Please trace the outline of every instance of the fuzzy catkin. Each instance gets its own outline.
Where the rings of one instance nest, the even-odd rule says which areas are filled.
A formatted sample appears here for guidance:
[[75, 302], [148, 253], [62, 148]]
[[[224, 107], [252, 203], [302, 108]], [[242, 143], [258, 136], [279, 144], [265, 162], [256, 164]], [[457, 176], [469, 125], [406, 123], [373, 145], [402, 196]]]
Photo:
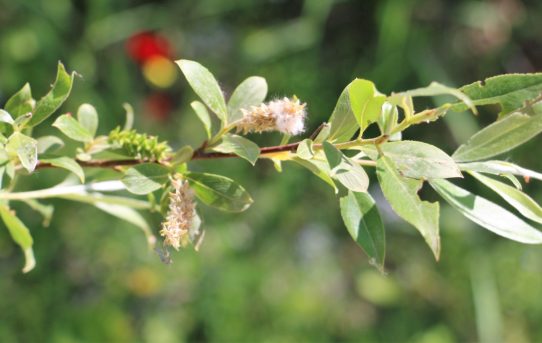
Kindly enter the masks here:
[[253, 106], [249, 109], [242, 109], [243, 118], [239, 120], [236, 126], [238, 132], [242, 132], [245, 134], [250, 132], [278, 131], [285, 134], [294, 135], [298, 135], [304, 131], [304, 123], [306, 115], [306, 104], [301, 102], [296, 98], [292, 99], [286, 98], [271, 101], [257, 106]]
[[180, 247], [184, 247], [192, 241], [195, 235], [190, 231], [199, 230], [199, 227], [194, 228], [195, 206], [193, 196], [193, 192], [189, 187], [188, 182], [176, 179], [171, 181], [174, 188], [174, 192], [170, 194], [170, 200], [169, 209], [165, 220], [162, 224], [162, 228], [160, 234], [164, 239], [164, 246], [171, 246], [178, 251]]

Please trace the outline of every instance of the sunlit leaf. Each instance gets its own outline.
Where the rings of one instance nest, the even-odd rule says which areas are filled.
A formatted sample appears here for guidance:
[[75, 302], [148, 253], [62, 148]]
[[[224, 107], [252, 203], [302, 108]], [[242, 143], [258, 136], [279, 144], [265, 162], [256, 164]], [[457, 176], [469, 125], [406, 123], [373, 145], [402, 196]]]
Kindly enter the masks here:
[[43, 136], [37, 139], [37, 148], [38, 154], [40, 154], [45, 153], [45, 152], [50, 150], [52, 147], [57, 146], [57, 148], [60, 148], [64, 146], [64, 142], [59, 138], [55, 136]]
[[390, 204], [393, 210], [402, 218], [414, 226], [422, 235], [433, 252], [434, 256], [438, 260], [440, 253], [439, 218], [439, 204], [420, 200], [418, 193], [424, 181], [402, 177], [398, 172], [396, 167], [391, 159], [386, 156], [382, 156], [377, 161], [377, 174], [383, 194]]
[[440, 179], [428, 181], [434, 189], [451, 205], [466, 217], [481, 226], [499, 235], [514, 241], [530, 244], [538, 244], [542, 243], [542, 233], [531, 226], [507, 210], [484, 198], [473, 194], [468, 191], [457, 186], [446, 180]]
[[507, 116], [501, 120], [497, 121], [478, 132], [471, 137], [466, 144], [462, 145], [456, 150], [452, 156], [457, 162], [466, 162], [486, 159], [506, 152], [526, 142], [535, 136], [542, 132], [542, 108], [537, 108], [537, 115], [531, 116], [520, 113], [514, 113]]
[[515, 164], [506, 161], [492, 160], [487, 161], [464, 163], [457, 164], [461, 170], [469, 171], [473, 171], [493, 174], [498, 175], [505, 174], [509, 173], [510, 174], [536, 179], [542, 181], [542, 174], [519, 166]]
[[77, 115], [77, 119], [81, 126], [87, 130], [93, 138], [95, 136], [98, 126], [99, 121], [97, 111], [92, 105], [88, 104], [83, 104], [78, 108]]
[[28, 172], [32, 172], [35, 168], [37, 163], [37, 141], [34, 139], [19, 132], [14, 132], [9, 138], [6, 147], [6, 149], [10, 155], [17, 155], [22, 165]]
[[233, 212], [241, 212], [247, 209], [253, 202], [252, 198], [244, 188], [236, 182], [226, 177], [218, 175], [205, 173], [193, 173], [191, 172], [184, 175], [189, 182], [191, 187], [194, 191], [199, 200], [208, 205], [224, 211]]
[[23, 87], [8, 100], [5, 105], [5, 110], [11, 114], [15, 118], [16, 118], [24, 114], [30, 113], [34, 110], [35, 101], [32, 97], [30, 85], [27, 82]]
[[300, 142], [296, 150], [296, 153], [299, 158], [306, 160], [310, 160], [314, 155], [313, 146], [313, 141], [309, 139], [305, 139], [301, 142]]
[[[491, 77], [486, 79], [482, 82], [478, 81], [468, 85], [463, 86], [459, 90], [470, 98], [475, 106], [494, 104], [499, 104], [501, 107], [500, 117], [506, 115], [523, 106], [525, 101], [531, 99], [535, 98], [542, 93], [542, 73], [534, 73], [530, 74], [508, 74]], [[452, 106], [451, 110], [460, 112], [466, 110], [467, 106], [463, 103], [459, 103]]]
[[166, 183], [168, 179], [168, 170], [158, 164], [151, 163], [137, 165], [128, 169], [121, 180], [129, 192], [136, 194], [146, 194], [154, 191], [162, 187], [162, 185]]
[[21, 220], [4, 204], [0, 204], [0, 215], [10, 234], [15, 243], [19, 245], [23, 251], [25, 258], [25, 264], [22, 271], [26, 273], [32, 270], [35, 266], [35, 261], [33, 252], [32, 248], [33, 240], [29, 230]]
[[242, 158], [247, 160], [253, 165], [255, 164], [260, 154], [260, 150], [258, 145], [251, 141], [241, 136], [236, 135], [232, 134], [228, 134], [223, 136], [220, 144], [212, 148], [213, 151], [225, 153], [233, 153]]
[[381, 270], [383, 269], [385, 254], [385, 233], [383, 224], [377, 207], [371, 196], [367, 193], [361, 193], [349, 191], [348, 195], [340, 199], [340, 206], [342, 218], [352, 238], [359, 244], [369, 257], [373, 260], [373, 264]]
[[202, 100], [219, 118], [223, 123], [227, 123], [227, 108], [223, 94], [216, 80], [210, 71], [197, 62], [188, 60], [177, 60], [176, 62], [181, 69], [191, 87], [194, 91]]
[[202, 123], [206, 132], [208, 138], [211, 138], [211, 130], [212, 124], [210, 116], [204, 104], [198, 101], [192, 101], [191, 106]]
[[0, 122], [6, 123], [11, 125], [14, 124], [14, 121], [10, 114], [7, 111], [0, 109]]
[[363, 80], [355, 79], [342, 92], [337, 102], [329, 121], [330, 128], [328, 140], [331, 142], [344, 142], [350, 140], [354, 134], [359, 128], [359, 126], [352, 110], [350, 99], [350, 90]]
[[[403, 176], [419, 179], [445, 178], [462, 177], [461, 173], [458, 166], [452, 158], [440, 149], [432, 145], [417, 141], [399, 141], [384, 143], [379, 146], [382, 152], [393, 161], [399, 172]], [[378, 157], [378, 152], [374, 146], [370, 145], [366, 145], [359, 148], [368, 155], [371, 159], [376, 160]]]
[[49, 158], [42, 159], [41, 157], [40, 162], [48, 163], [56, 167], [65, 169], [74, 173], [81, 180], [81, 184], [85, 182], [85, 177], [84, 172], [81, 166], [73, 159], [65, 156]]
[[542, 209], [531, 197], [516, 188], [503, 183], [475, 172], [470, 172], [470, 174], [483, 184], [493, 190], [507, 202], [519, 211], [525, 217], [541, 224], [542, 224]]
[[60, 130], [64, 134], [70, 138], [77, 141], [86, 143], [93, 140], [93, 136], [91, 133], [69, 114], [65, 114], [58, 117], [52, 125]]
[[386, 99], [386, 97], [378, 92], [373, 82], [362, 79], [356, 79], [349, 88], [349, 98], [351, 107], [354, 115], [362, 132], [372, 123], [378, 121], [383, 105]]
[[250, 109], [251, 106], [256, 106], [260, 104], [265, 100], [267, 93], [267, 83], [264, 78], [257, 76], [251, 76], [243, 81], [234, 91], [228, 102], [228, 121], [230, 123], [242, 118], [241, 109]]
[[55, 112], [64, 102], [70, 94], [75, 73], [68, 74], [65, 69], [62, 63], [58, 62], [57, 76], [52, 88], [47, 95], [46, 95], [37, 102], [34, 110], [33, 115], [28, 124], [31, 127], [35, 126], [42, 122]]

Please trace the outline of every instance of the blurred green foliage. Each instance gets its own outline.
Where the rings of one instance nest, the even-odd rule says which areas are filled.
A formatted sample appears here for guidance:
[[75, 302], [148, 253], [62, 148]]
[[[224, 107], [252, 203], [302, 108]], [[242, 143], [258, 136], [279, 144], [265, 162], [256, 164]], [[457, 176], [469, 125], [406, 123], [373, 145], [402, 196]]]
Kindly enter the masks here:
[[[175, 254], [172, 266], [163, 265], [155, 254], [147, 251], [145, 238], [138, 230], [91, 207], [55, 200], [56, 216], [46, 229], [37, 215], [24, 207], [15, 208], [32, 231], [38, 265], [31, 274], [20, 274], [21, 256], [4, 229], [0, 233], [0, 341], [51, 342], [110, 341], [176, 342], [181, 341], [330, 341], [409, 342], [502, 341], [525, 342], [542, 340], [542, 249], [505, 240], [475, 226], [446, 206], [442, 211], [442, 257], [438, 264], [413, 228], [395, 218], [390, 209], [382, 205], [388, 231], [387, 276], [375, 271], [343, 227], [332, 191], [305, 171], [290, 164], [278, 175], [271, 164], [259, 161], [255, 169], [242, 160], [194, 161], [193, 169], [219, 170], [228, 177], [241, 180], [256, 201], [251, 210], [239, 215], [226, 215], [201, 206], [207, 235], [199, 254], [189, 250]], [[311, 130], [329, 117], [342, 88], [356, 76], [370, 79], [385, 93], [427, 85], [432, 79], [454, 87], [500, 73], [541, 71], [542, 63], [542, 2], [522, 0], [409, 0], [203, 1], [0, 0], [0, 104], [29, 80], [36, 94], [45, 94], [58, 59], [81, 75], [63, 111], [75, 111], [83, 101], [96, 105], [101, 117], [100, 133], [105, 133], [123, 122], [122, 102], [129, 102], [136, 108], [136, 127], [167, 140], [176, 148], [186, 143], [198, 145], [206, 136], [188, 103], [196, 98], [178, 72], [174, 85], [160, 89], [147, 80], [142, 69], [126, 47], [129, 39], [140, 32], [153, 31], [171, 43], [173, 57], [199, 60], [216, 74], [227, 94], [247, 75], [265, 76], [272, 96], [295, 95], [308, 103]], [[489, 107], [476, 119], [470, 114], [451, 114], [431, 131], [419, 126], [407, 132], [406, 136], [437, 143], [449, 152], [478, 128], [494, 120], [497, 111]], [[509, 154], [510, 161], [541, 171], [540, 138]], [[26, 179], [21, 189], [49, 187], [65, 176], [48, 169]], [[542, 187], [533, 181], [524, 187], [538, 201], [542, 200]], [[265, 135], [253, 137], [265, 145], [277, 144], [279, 137]], [[149, 217], [157, 230], [161, 218]], [[430, 198], [435, 194], [424, 190], [423, 195]], [[479, 193], [492, 197], [480, 186]]]

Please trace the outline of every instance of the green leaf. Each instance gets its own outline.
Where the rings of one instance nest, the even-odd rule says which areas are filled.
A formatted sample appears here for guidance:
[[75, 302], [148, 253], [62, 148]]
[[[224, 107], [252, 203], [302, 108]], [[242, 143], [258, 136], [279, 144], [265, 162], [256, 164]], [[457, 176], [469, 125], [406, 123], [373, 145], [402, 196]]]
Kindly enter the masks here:
[[377, 160], [377, 174], [383, 194], [388, 201], [395, 212], [402, 218], [414, 226], [422, 235], [433, 252], [434, 256], [438, 260], [440, 253], [439, 218], [439, 204], [420, 200], [417, 193], [423, 184], [422, 180], [411, 179], [402, 177], [397, 171], [393, 161], [386, 156], [383, 156]]
[[6, 147], [8, 154], [12, 156], [17, 155], [22, 165], [28, 172], [32, 172], [35, 168], [37, 163], [37, 141], [30, 137], [23, 134], [19, 132], [14, 132], [9, 138]]
[[349, 191], [347, 196], [341, 198], [340, 203], [341, 215], [347, 229], [352, 237], [362, 248], [371, 259], [373, 264], [382, 271], [383, 269], [385, 254], [385, 233], [383, 224], [376, 204], [372, 198], [368, 193], [361, 193]]
[[247, 209], [253, 202], [252, 198], [244, 188], [236, 182], [226, 177], [218, 175], [205, 173], [193, 173], [191, 172], [184, 175], [189, 182], [191, 187], [194, 191], [199, 200], [208, 205], [224, 211], [233, 212], [241, 212]]
[[202, 100], [218, 117], [226, 126], [227, 123], [227, 108], [223, 94], [216, 80], [210, 71], [197, 62], [188, 60], [177, 60], [176, 62], [185, 76], [188, 82], [195, 92]]
[[363, 168], [355, 162], [346, 156], [332, 144], [327, 141], [323, 143], [324, 152], [330, 169], [330, 176], [338, 181], [350, 190], [357, 192], [366, 192], [369, 184], [369, 179]]
[[462, 163], [457, 164], [461, 170], [468, 171], [473, 171], [493, 174], [497, 175], [506, 174], [510, 174], [522, 176], [526, 178], [531, 178], [536, 179], [542, 181], [542, 174], [519, 166], [509, 162], [496, 160], [489, 160], [489, 161]]
[[48, 163], [56, 167], [65, 169], [74, 173], [81, 180], [81, 184], [85, 182], [85, 177], [84, 172], [82, 168], [75, 160], [68, 157], [63, 156], [60, 157], [40, 159], [41, 162]]
[[343, 155], [341, 163], [337, 167], [332, 170], [331, 175], [334, 179], [338, 180], [341, 184], [351, 191], [360, 192], [366, 192], [369, 184], [369, 178], [365, 171], [361, 166], [357, 164], [352, 160]]
[[22, 271], [26, 273], [32, 270], [35, 266], [35, 261], [33, 251], [32, 249], [33, 241], [32, 237], [28, 229], [22, 221], [17, 217], [14, 214], [6, 205], [0, 204], [0, 215], [10, 234], [12, 238], [21, 248], [25, 256], [25, 264]]
[[52, 125], [52, 126], [56, 127], [63, 133], [70, 138], [77, 141], [87, 143], [93, 140], [93, 135], [84, 127], [76, 120], [69, 114], [65, 114], [58, 117]]
[[0, 109], [0, 122], [6, 123], [12, 125], [14, 124], [14, 121], [10, 114], [7, 111]]
[[38, 101], [34, 110], [33, 115], [28, 124], [31, 127], [35, 126], [42, 122], [55, 112], [64, 102], [70, 94], [75, 73], [69, 74], [66, 71], [62, 63], [58, 62], [57, 76], [52, 88], [47, 95], [46, 95]]
[[42, 216], [42, 225], [47, 228], [50, 224], [54, 211], [54, 207], [51, 205], [46, 205], [41, 203], [34, 199], [23, 199], [25, 200], [21, 200]]
[[359, 128], [359, 126], [352, 110], [350, 99], [350, 90], [352, 87], [356, 88], [358, 83], [363, 81], [359, 79], [355, 79], [344, 89], [340, 96], [329, 120], [330, 129], [328, 140], [331, 142], [344, 142], [350, 140], [354, 134]]
[[338, 189], [330, 175], [330, 171], [329, 166], [327, 161], [322, 159], [317, 159], [305, 160], [300, 158], [296, 156], [296, 157], [291, 158], [291, 162], [292, 161], [308, 169], [315, 175], [331, 186], [334, 190], [335, 193], [338, 193]]
[[382, 106], [382, 111], [377, 122], [381, 131], [381, 133], [389, 136], [393, 128], [397, 126], [398, 122], [399, 114], [397, 108], [397, 106], [390, 103], [386, 101]]
[[378, 92], [373, 82], [362, 79], [356, 79], [357, 82], [352, 83], [349, 89], [349, 97], [352, 110], [357, 122], [361, 128], [362, 133], [371, 123], [378, 121], [383, 105], [386, 99], [386, 97]]
[[210, 116], [204, 104], [198, 101], [192, 101], [191, 106], [200, 120], [202, 122], [208, 138], [209, 140], [211, 137], [211, 130], [212, 124]]
[[313, 141], [309, 139], [305, 139], [301, 142], [300, 142], [297, 148], [296, 153], [299, 158], [306, 160], [310, 160], [314, 155], [313, 146]]
[[446, 86], [436, 82], [432, 82], [429, 86], [399, 93], [392, 95], [391, 98], [396, 97], [404, 96], [404, 95], [413, 97], [420, 96], [430, 96], [449, 95], [453, 96], [457, 98], [469, 109], [476, 114], [478, 113], [474, 103], [468, 96], [460, 90]]
[[326, 141], [324, 142], [323, 143], [323, 149], [330, 169], [332, 169], [338, 166], [342, 161], [343, 154], [332, 144]]
[[192, 157], [194, 152], [192, 147], [188, 145], [187, 145], [176, 151], [172, 158], [171, 163], [175, 166], [184, 163], [189, 162]]
[[322, 143], [326, 140], [327, 140], [330, 135], [331, 129], [331, 127], [329, 123], [323, 123], [318, 134], [314, 140], [314, 143], [318, 143], [318, 144]]
[[224, 153], [233, 153], [244, 159], [248, 161], [253, 165], [255, 164], [260, 154], [260, 150], [258, 145], [251, 141], [243, 137], [236, 135], [228, 134], [223, 136], [220, 144], [212, 148], [213, 151]]
[[5, 110], [11, 114], [15, 118], [16, 118], [24, 114], [30, 113], [34, 110], [35, 101], [32, 97], [30, 85], [27, 82], [23, 87], [8, 100], [5, 105]]
[[77, 119], [81, 126], [87, 130], [93, 138], [95, 136], [98, 126], [99, 118], [98, 120], [98, 115], [96, 109], [92, 105], [88, 104], [83, 104], [78, 108], [77, 115]]
[[[463, 86], [459, 90], [471, 99], [474, 105], [478, 106], [482, 105], [499, 104], [501, 107], [500, 117], [510, 113], [523, 106], [525, 101], [539, 96], [542, 92], [542, 73], [535, 73], [531, 74], [508, 74], [487, 78], [484, 82], [479, 81]], [[465, 111], [467, 106], [463, 103], [457, 103], [450, 109], [457, 112]]]
[[125, 113], [126, 118], [124, 128], [123, 126], [123, 131], [129, 131], [133, 128], [134, 118], [134, 111], [132, 106], [128, 103], [124, 103], [123, 106]]
[[512, 213], [505, 209], [482, 197], [473, 194], [453, 184], [446, 180], [438, 179], [428, 181], [432, 187], [453, 207], [470, 220], [487, 229], [499, 235], [514, 241], [530, 244], [538, 244], [542, 243], [542, 233], [520, 219]]
[[[380, 145], [381, 151], [389, 158], [393, 161], [399, 172], [402, 176], [419, 179], [447, 178], [462, 177], [459, 167], [451, 157], [441, 150], [434, 146], [429, 144], [417, 141], [400, 141], [384, 143]], [[374, 160], [378, 159], [378, 153], [375, 147], [367, 145], [359, 148]]]
[[466, 162], [486, 159], [506, 152], [526, 142], [535, 136], [542, 132], [542, 109], [538, 109], [536, 115], [532, 116], [520, 113], [513, 113], [498, 121], [486, 127], [472, 136], [466, 144], [462, 145], [456, 150], [452, 156], [457, 162]]
[[234, 91], [228, 102], [228, 122], [231, 123], [242, 118], [242, 114], [241, 109], [248, 109], [252, 106], [260, 105], [265, 99], [267, 94], [268, 88], [266, 81], [264, 78], [257, 76], [251, 76], [243, 81]]
[[168, 179], [168, 170], [160, 165], [153, 163], [145, 163], [147, 164], [142, 164], [129, 168], [121, 180], [122, 182], [131, 193], [138, 194], [147, 194], [156, 190], [162, 187], [162, 185], [166, 183]]
[[542, 208], [529, 196], [516, 188], [503, 183], [475, 172], [470, 172], [470, 174], [483, 184], [493, 190], [507, 202], [519, 211], [523, 216], [536, 222], [542, 224]]
[[133, 209], [127, 206], [120, 205], [101, 202], [97, 201], [94, 204], [97, 208], [105, 212], [118, 218], [134, 225], [142, 230], [145, 235], [150, 249], [154, 248], [156, 242], [156, 238], [152, 232], [151, 228], [147, 222], [140, 213]]
[[60, 148], [64, 146], [64, 142], [59, 138], [55, 136], [49, 135], [51, 136], [43, 136], [37, 139], [37, 148], [38, 154], [40, 154], [44, 153], [50, 149], [54, 146], [59, 146], [56, 148]]

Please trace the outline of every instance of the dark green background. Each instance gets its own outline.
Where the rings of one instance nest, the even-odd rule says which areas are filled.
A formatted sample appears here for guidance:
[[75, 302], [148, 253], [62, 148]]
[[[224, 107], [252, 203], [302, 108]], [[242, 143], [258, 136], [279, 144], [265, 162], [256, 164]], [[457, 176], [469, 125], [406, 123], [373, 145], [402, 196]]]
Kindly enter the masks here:
[[[430, 342], [483, 341], [533, 342], [542, 340], [542, 248], [508, 241], [480, 228], [447, 207], [441, 208], [442, 256], [438, 264], [416, 230], [393, 216], [376, 188], [372, 188], [387, 223], [387, 276], [378, 273], [344, 230], [333, 191], [307, 171], [288, 164], [279, 175], [268, 161], [259, 161], [254, 169], [243, 160], [193, 162], [192, 169], [223, 173], [243, 183], [256, 201], [247, 212], [233, 216], [200, 206], [207, 235], [199, 254], [189, 249], [174, 254], [174, 263], [168, 267], [146, 248], [144, 236], [135, 228], [88, 206], [53, 200], [57, 212], [49, 228], [42, 227], [38, 215], [23, 207], [15, 207], [35, 237], [36, 270], [21, 275], [22, 255], [5, 230], [0, 230], [0, 342], [122, 342], [233, 341], [300, 342], [305, 341]], [[152, 30], [166, 37], [174, 47], [175, 57], [198, 60], [214, 72], [227, 94], [249, 74], [267, 78], [271, 97], [296, 95], [308, 104], [309, 132], [328, 118], [343, 87], [356, 76], [372, 80], [385, 93], [427, 85], [432, 79], [454, 87], [500, 73], [542, 70], [542, 2], [531, 0], [459, 1], [427, 0], [345, 1], [318, 0], [296, 1], [204, 0], [198, 1], [0, 0], [0, 105], [28, 80], [38, 98], [49, 89], [58, 59], [81, 74], [63, 111], [74, 111], [82, 101], [97, 106], [101, 120], [99, 132], [104, 134], [123, 121], [123, 101], [135, 105], [137, 128], [168, 140], [175, 147], [200, 143], [205, 135], [188, 104], [196, 98], [179, 71], [176, 85], [166, 90], [155, 89], [143, 77], [140, 67], [126, 54], [125, 40], [141, 31]], [[408, 130], [405, 137], [434, 143], [449, 153], [480, 127], [494, 121], [497, 108], [487, 108], [476, 119], [470, 114], [450, 114], [444, 121]], [[541, 171], [540, 137], [502, 158]], [[66, 175], [59, 171], [41, 171], [21, 182], [21, 190], [49, 187]], [[144, 105], [156, 94], [168, 98], [173, 107], [166, 120], [160, 120]], [[534, 181], [523, 188], [537, 200], [542, 201], [542, 187]], [[467, 178], [464, 185], [492, 199], [497, 199]], [[264, 145], [278, 144], [279, 136], [265, 135], [256, 139]], [[160, 217], [147, 216], [158, 231]], [[423, 196], [433, 200], [437, 195], [424, 188]], [[37, 134], [55, 132], [44, 124]]]

